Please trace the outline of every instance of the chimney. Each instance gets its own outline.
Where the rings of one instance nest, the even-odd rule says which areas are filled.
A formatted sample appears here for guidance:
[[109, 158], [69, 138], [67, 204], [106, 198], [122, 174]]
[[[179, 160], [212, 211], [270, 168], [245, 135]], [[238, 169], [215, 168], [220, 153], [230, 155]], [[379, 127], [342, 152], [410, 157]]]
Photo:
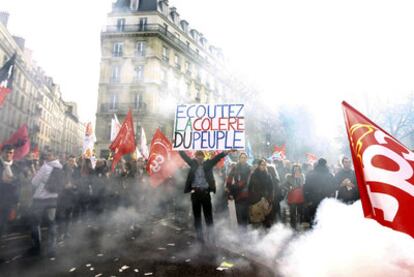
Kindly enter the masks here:
[[206, 46], [208, 41], [203, 35], [204, 34], [200, 33], [200, 41], [202, 46]]
[[7, 28], [9, 16], [9, 13], [2, 11], [0, 11], [0, 22]]
[[199, 38], [199, 32], [197, 30], [193, 29], [191, 29], [190, 33], [193, 39], [197, 42], [198, 42]]
[[170, 14], [172, 19], [174, 23], [178, 25], [180, 21], [180, 15], [178, 13], [176, 8], [175, 7], [171, 7], [170, 10]]
[[159, 6], [162, 13], [166, 16], [168, 16], [169, 10], [169, 5], [168, 0], [162, 0], [159, 2]]
[[188, 33], [189, 29], [189, 23], [185, 20], [181, 20], [181, 22], [180, 22], [182, 30], [186, 33]]
[[25, 49], [25, 39], [21, 37], [15, 36], [13, 36], [13, 40], [14, 39], [16, 43], [22, 51]]

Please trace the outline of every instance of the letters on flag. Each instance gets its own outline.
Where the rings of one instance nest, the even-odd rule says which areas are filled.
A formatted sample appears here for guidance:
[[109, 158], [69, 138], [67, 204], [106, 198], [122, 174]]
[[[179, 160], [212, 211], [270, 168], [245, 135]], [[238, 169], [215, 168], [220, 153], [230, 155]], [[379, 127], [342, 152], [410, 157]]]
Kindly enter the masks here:
[[174, 174], [176, 170], [182, 166], [184, 162], [176, 151], [172, 151], [172, 144], [164, 134], [158, 129], [157, 129], [153, 137], [151, 144], [149, 157], [147, 165], [147, 171], [150, 176], [151, 185], [155, 187], [158, 186]]
[[414, 204], [414, 153], [409, 150], [398, 141], [347, 103], [343, 102], [342, 104], [351, 151], [360, 192], [361, 200], [365, 217], [374, 219], [383, 225], [408, 234], [414, 237], [414, 222], [413, 218]]
[[30, 151], [30, 139], [28, 133], [28, 129], [26, 124], [24, 124], [6, 141], [2, 144], [4, 145], [9, 144], [14, 146], [15, 150], [13, 159], [17, 161], [23, 159]]
[[12, 83], [14, 71], [16, 55], [15, 53], [0, 69], [0, 107], [4, 102], [6, 97], [12, 90]]
[[110, 146], [110, 150], [114, 152], [112, 163], [112, 171], [114, 171], [116, 165], [122, 157], [122, 156], [127, 154], [132, 153], [136, 150], [135, 135], [134, 131], [133, 120], [131, 111], [129, 111], [123, 123], [117, 136]]
[[244, 104], [183, 104], [177, 106], [175, 117], [174, 138], [173, 150], [225, 150], [234, 149], [243, 150], [245, 147], [245, 117]]

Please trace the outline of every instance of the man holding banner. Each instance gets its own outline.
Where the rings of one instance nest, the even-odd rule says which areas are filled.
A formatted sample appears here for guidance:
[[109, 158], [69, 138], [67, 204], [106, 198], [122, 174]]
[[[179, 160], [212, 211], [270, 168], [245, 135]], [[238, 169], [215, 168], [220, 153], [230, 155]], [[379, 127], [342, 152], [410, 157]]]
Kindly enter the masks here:
[[[192, 206], [194, 217], [194, 222], [198, 240], [202, 243], [204, 242], [201, 221], [201, 207], [203, 209], [209, 237], [213, 240], [212, 234], [210, 229], [213, 225], [213, 219], [210, 192], [216, 192], [216, 185], [213, 173], [213, 167], [230, 152], [237, 150], [244, 150], [245, 146], [245, 129], [244, 104], [179, 104], [176, 109], [174, 129], [174, 133], [173, 150], [178, 150], [180, 155], [190, 167], [185, 186], [185, 193], [191, 193]], [[205, 158], [205, 151], [218, 151], [223, 149], [224, 151], [209, 159]], [[195, 159], [192, 159], [183, 151], [195, 150]]]
[[203, 244], [204, 242], [201, 219], [201, 209], [202, 207], [207, 227], [207, 235], [210, 241], [214, 241], [212, 230], [213, 223], [212, 206], [210, 192], [216, 192], [216, 185], [213, 173], [213, 167], [231, 151], [225, 151], [217, 155], [211, 159], [205, 160], [205, 155], [203, 151], [196, 151], [194, 160], [192, 159], [183, 151], [179, 151], [180, 155], [186, 163], [191, 167], [186, 180], [184, 193], [191, 193], [192, 206], [194, 217], [194, 223], [197, 235], [197, 239]]

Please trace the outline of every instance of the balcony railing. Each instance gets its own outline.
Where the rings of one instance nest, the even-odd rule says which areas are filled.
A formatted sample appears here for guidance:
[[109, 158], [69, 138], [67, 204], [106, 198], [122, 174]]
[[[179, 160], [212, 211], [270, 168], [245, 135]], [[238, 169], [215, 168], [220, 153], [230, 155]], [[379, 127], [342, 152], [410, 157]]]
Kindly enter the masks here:
[[188, 48], [187, 44], [183, 42], [172, 33], [167, 30], [164, 26], [157, 24], [148, 24], [144, 25], [136, 24], [131, 24], [127, 25], [124, 25], [124, 27], [121, 31], [117, 25], [108, 25], [101, 33], [107, 35], [112, 34], [120, 34], [131, 33], [131, 34], [135, 33], [139, 34], [140, 33], [153, 33], [161, 36], [168, 41], [177, 46], [180, 47], [183, 52], [191, 55], [193, 59], [202, 60], [202, 58], [197, 52], [193, 50]]
[[100, 112], [103, 113], [107, 113], [122, 112], [127, 113], [130, 108], [133, 112], [144, 113], [147, 111], [147, 107], [146, 103], [142, 103], [138, 105], [134, 103], [101, 103], [100, 108]]

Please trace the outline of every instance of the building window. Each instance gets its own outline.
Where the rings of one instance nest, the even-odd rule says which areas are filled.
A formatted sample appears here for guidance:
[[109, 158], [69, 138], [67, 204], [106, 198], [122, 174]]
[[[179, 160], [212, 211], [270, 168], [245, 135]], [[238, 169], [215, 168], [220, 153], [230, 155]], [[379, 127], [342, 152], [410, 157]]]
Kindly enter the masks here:
[[110, 101], [109, 109], [112, 110], [116, 110], [118, 106], [117, 97], [117, 95], [116, 94], [112, 94]]
[[113, 57], [122, 57], [123, 55], [123, 43], [121, 42], [115, 42], [113, 45], [113, 49], [112, 53]]
[[185, 70], [186, 74], [191, 75], [191, 66], [189, 62], [187, 60], [185, 63]]
[[135, 76], [134, 80], [137, 82], [138, 81], [142, 81], [144, 76], [144, 65], [140, 65], [135, 68]]
[[145, 31], [147, 28], [147, 20], [148, 22], [147, 18], [140, 18], [139, 23], [139, 30], [141, 31]]
[[114, 65], [113, 67], [112, 65], [111, 81], [113, 83], [118, 83], [120, 80], [120, 66], [118, 65]]
[[125, 22], [126, 22], [124, 18], [119, 18], [117, 21], [117, 31], [124, 31], [125, 29]]
[[142, 102], [143, 98], [141, 94], [135, 94], [134, 99], [134, 108], [136, 109], [140, 109], [142, 105]]
[[177, 69], [181, 69], [180, 58], [176, 53], [175, 56], [175, 60], [174, 58], [175, 66]]
[[138, 41], [136, 45], [136, 56], [140, 56], [141, 57], [145, 56], [145, 52], [146, 44], [144, 41]]
[[187, 49], [190, 49], [190, 42], [188, 41], [186, 41]]
[[162, 55], [162, 59], [167, 62], [169, 61], [169, 49], [167, 47], [163, 46]]

